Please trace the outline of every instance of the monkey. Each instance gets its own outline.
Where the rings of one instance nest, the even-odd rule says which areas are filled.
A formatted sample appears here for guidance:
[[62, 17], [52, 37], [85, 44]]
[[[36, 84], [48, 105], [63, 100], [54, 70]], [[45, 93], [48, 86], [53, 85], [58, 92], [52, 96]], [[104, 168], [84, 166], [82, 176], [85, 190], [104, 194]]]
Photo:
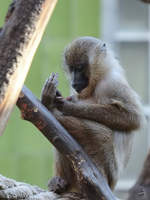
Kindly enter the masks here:
[[[41, 96], [41, 102], [53, 113], [56, 118], [72, 136], [82, 147], [96, 166], [98, 170], [102, 173], [111, 189], [113, 190], [121, 173], [126, 166], [130, 157], [135, 131], [141, 128], [144, 120], [143, 109], [140, 99], [136, 92], [132, 89], [127, 81], [124, 70], [107, 45], [102, 41], [100, 39], [88, 36], [84, 36], [73, 40], [65, 49], [63, 58], [64, 60], [64, 69], [69, 79], [72, 92], [72, 95], [65, 99], [57, 89], [56, 78], [54, 74], [47, 80], [43, 88]], [[56, 158], [55, 165], [56, 175], [49, 183], [49, 189], [58, 193], [64, 193], [67, 191], [73, 191], [80, 192], [80, 187], [79, 185], [73, 169], [67, 158], [56, 151]]]

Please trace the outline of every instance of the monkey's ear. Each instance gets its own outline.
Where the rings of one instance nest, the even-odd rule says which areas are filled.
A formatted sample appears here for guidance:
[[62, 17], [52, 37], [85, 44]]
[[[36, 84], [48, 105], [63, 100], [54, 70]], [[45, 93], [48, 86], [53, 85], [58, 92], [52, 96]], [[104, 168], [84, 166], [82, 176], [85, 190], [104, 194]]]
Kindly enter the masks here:
[[106, 44], [100, 41], [96, 46], [95, 49], [95, 54], [94, 55], [91, 63], [96, 61], [99, 57], [99, 55], [101, 55], [102, 53], [102, 55], [106, 54], [106, 49], [107, 51]]
[[107, 49], [106, 44], [107, 43], [103, 43], [101, 47], [101, 48], [102, 51], [106, 51], [106, 47]]

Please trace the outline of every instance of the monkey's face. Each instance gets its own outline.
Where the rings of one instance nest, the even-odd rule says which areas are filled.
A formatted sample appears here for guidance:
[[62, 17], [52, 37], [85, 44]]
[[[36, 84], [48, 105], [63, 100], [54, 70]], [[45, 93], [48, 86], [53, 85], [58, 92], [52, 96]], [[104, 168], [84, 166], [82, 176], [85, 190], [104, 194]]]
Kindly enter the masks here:
[[69, 68], [71, 76], [71, 84], [74, 89], [79, 93], [85, 88], [88, 86], [88, 81], [89, 83], [88, 77], [86, 73], [86, 71], [85, 66], [80, 65], [78, 66], [70, 66]]
[[[78, 38], [68, 45], [64, 53], [64, 58], [65, 68], [71, 78], [71, 84], [74, 89], [79, 93], [84, 89], [89, 86], [89, 82], [93, 79], [98, 70], [96, 72], [95, 67], [101, 58], [103, 58], [105, 53], [104, 49], [106, 49], [105, 45], [101, 40], [91, 37], [80, 37], [82, 38]], [[93, 72], [93, 73], [90, 72], [94, 71]], [[94, 77], [93, 76], [94, 73]]]

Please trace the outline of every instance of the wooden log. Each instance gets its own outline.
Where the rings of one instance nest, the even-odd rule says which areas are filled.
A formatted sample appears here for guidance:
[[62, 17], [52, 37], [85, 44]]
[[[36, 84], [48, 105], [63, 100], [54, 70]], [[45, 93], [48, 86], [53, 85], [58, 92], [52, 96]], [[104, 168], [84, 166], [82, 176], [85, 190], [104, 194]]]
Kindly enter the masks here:
[[0, 33], [0, 135], [3, 131], [9, 116], [16, 101], [23, 85], [30, 66], [34, 55], [37, 48], [39, 44], [46, 26], [54, 8], [57, 0], [15, 0], [13, 5], [13, 9], [10, 9], [8, 15], [7, 13], [6, 22]]
[[22, 91], [19, 98], [17, 102], [17, 106], [18, 106], [22, 113], [22, 118], [29, 121], [35, 125], [43, 134], [57, 149], [59, 151], [70, 160], [75, 171], [80, 185], [81, 185], [81, 192], [83, 189], [83, 193], [86, 194], [88, 199], [101, 200], [114, 200], [116, 199], [109, 187], [105, 179], [104, 178], [91, 161], [83, 150], [78, 144], [68, 133], [47, 109], [35, 97], [26, 87], [23, 87]]

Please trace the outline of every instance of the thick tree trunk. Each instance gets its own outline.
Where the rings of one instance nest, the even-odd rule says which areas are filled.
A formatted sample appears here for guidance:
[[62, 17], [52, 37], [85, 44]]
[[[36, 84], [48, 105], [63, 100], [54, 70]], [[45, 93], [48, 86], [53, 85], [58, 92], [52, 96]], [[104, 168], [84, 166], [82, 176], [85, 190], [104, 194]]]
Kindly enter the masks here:
[[93, 199], [94, 200], [114, 200], [116, 199], [109, 187], [106, 181], [88, 157], [87, 155], [77, 143], [67, 132], [48, 110], [44, 107], [26, 87], [24, 87], [17, 102], [17, 105], [21, 111], [23, 119], [27, 120], [33, 123], [44, 135], [57, 149], [59, 151], [70, 160], [75, 171], [80, 185], [81, 185], [81, 191], [86, 195], [89, 200]]
[[6, 123], [23, 85], [30, 66], [34, 55], [42, 36], [49, 19], [56, 4], [57, 0], [15, 0], [12, 9], [10, 9], [8, 14], [6, 18], [6, 22], [0, 33], [0, 134], [2, 134]]

